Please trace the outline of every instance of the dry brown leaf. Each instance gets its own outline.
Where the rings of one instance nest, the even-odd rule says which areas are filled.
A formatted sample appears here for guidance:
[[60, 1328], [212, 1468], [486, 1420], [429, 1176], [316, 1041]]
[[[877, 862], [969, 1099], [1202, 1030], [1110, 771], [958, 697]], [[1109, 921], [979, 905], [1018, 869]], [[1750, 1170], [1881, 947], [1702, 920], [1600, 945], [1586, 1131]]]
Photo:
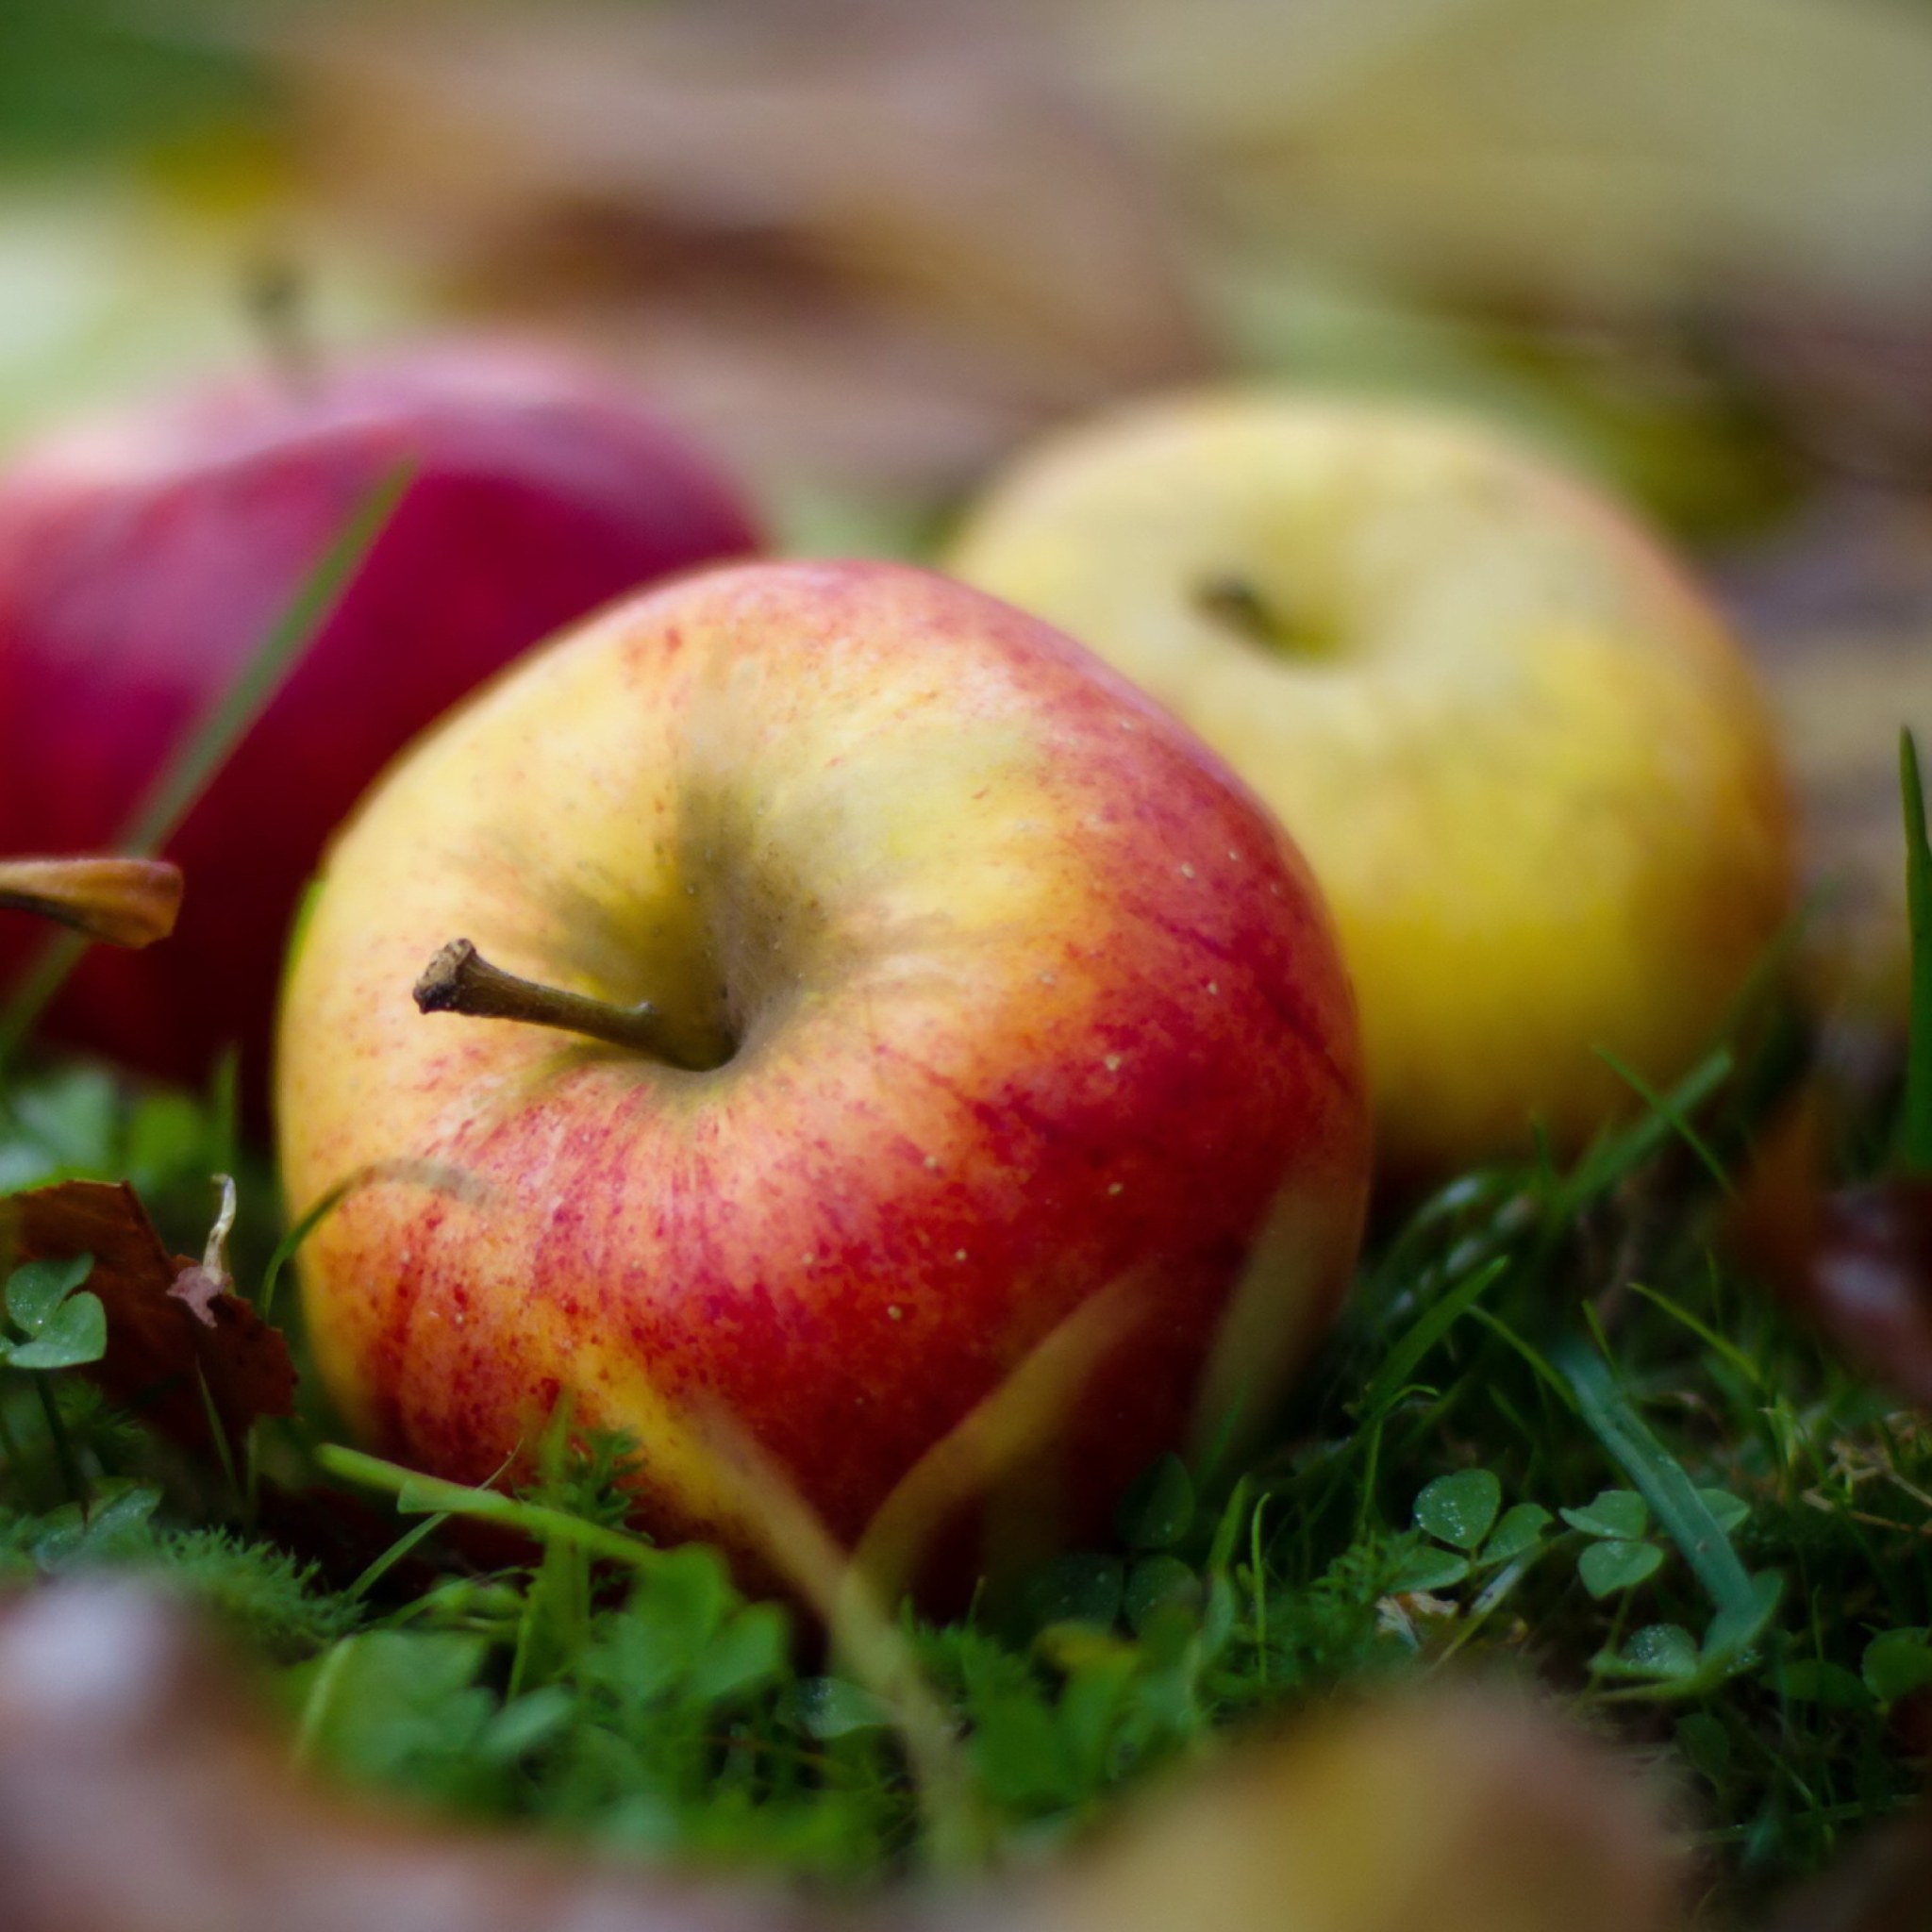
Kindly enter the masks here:
[[1932, 1407], [1932, 1179], [1895, 1173], [1856, 1187], [1827, 1190], [1823, 1102], [1815, 1090], [1806, 1090], [1761, 1136], [1733, 1205], [1727, 1234], [1740, 1259], [1817, 1328], [1857, 1372], [1915, 1404]]
[[1932, 1897], [1932, 1805], [1922, 1804], [1904, 1820], [1867, 1834], [1825, 1878], [1808, 1886], [1777, 1915], [1769, 1932], [1924, 1932]]
[[185, 1296], [175, 1291], [183, 1274], [199, 1274], [204, 1264], [170, 1257], [133, 1189], [125, 1184], [71, 1179], [0, 1201], [0, 1235], [21, 1261], [92, 1254], [96, 1263], [85, 1285], [106, 1307], [108, 1339], [106, 1356], [86, 1371], [110, 1396], [155, 1428], [192, 1449], [215, 1448], [208, 1419], [210, 1407], [234, 1446], [258, 1416], [291, 1413], [296, 1376], [285, 1339], [239, 1296], [223, 1291]]
[[1874, 1184], [1825, 1195], [1820, 1206], [1813, 1245], [1795, 1258], [1795, 1297], [1844, 1356], [1866, 1375], [1921, 1407], [1932, 1407], [1932, 1182], [1895, 1174]]
[[173, 933], [182, 896], [182, 876], [178, 867], [164, 861], [140, 858], [83, 857], [0, 859], [0, 907], [30, 912], [70, 926], [91, 939], [140, 949]]
[[279, 1744], [250, 1722], [226, 1676], [192, 1639], [178, 1610], [125, 1586], [94, 1585], [42, 1591], [0, 1612], [0, 1923], [10, 1932], [780, 1932], [806, 1923], [806, 1913], [720, 1888], [697, 1888], [476, 1834], [414, 1828], [388, 1807], [352, 1808], [291, 1777]]

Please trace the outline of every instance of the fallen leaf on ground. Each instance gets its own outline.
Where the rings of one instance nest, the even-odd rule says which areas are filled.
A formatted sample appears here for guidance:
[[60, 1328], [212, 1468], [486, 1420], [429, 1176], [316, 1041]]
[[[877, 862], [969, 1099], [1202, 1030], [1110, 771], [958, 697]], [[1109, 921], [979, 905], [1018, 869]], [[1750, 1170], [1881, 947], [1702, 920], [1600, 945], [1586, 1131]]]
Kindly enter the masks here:
[[1874, 1379], [1921, 1406], [1932, 1407], [1932, 1182], [1895, 1174], [1881, 1182], [1827, 1195], [1822, 1205], [1817, 1240], [1806, 1260], [1805, 1304], [1846, 1357]]
[[1821, 1106], [1815, 1094], [1807, 1094], [1765, 1133], [1734, 1207], [1728, 1234], [1741, 1259], [1802, 1316], [1809, 1320], [1857, 1371], [1913, 1403], [1932, 1407], [1932, 1179], [1896, 1173], [1858, 1186], [1829, 1191], [1825, 1187]]
[[152, 1426], [192, 1449], [213, 1449], [208, 1410], [218, 1416], [232, 1446], [258, 1416], [291, 1413], [296, 1376], [285, 1339], [242, 1298], [226, 1291], [180, 1295], [175, 1291], [183, 1274], [200, 1274], [204, 1265], [170, 1256], [133, 1189], [126, 1184], [71, 1179], [0, 1201], [0, 1229], [19, 1262], [92, 1254], [95, 1265], [85, 1285], [104, 1305], [108, 1319], [108, 1352], [86, 1371], [108, 1394]]
[[1774, 1921], [1769, 1932], [1921, 1932], [1926, 1922], [1926, 1899], [1932, 1895], [1932, 1805], [1922, 1804], [1902, 1821], [1874, 1831], [1857, 1842], [1839, 1867], [1801, 1891]]
[[1320, 1719], [1141, 1806], [1134, 1826], [1043, 1873], [943, 1898], [900, 1891], [854, 1913], [731, 1879], [705, 1882], [570, 1853], [527, 1834], [481, 1834], [397, 1819], [392, 1807], [356, 1806], [289, 1772], [286, 1752], [255, 1724], [176, 1607], [130, 1587], [94, 1582], [44, 1589], [0, 1611], [0, 1922], [11, 1932], [223, 1932], [297, 1924], [311, 1932], [1398, 1932], [1425, 1923], [1437, 1932], [1659, 1932], [1674, 1924], [1680, 1864], [1635, 1777], [1524, 1700], [1468, 1690], [1390, 1699]]
[[314, 1932], [781, 1932], [808, 1923], [805, 1910], [737, 1890], [691, 1885], [472, 1832], [419, 1828], [397, 1822], [393, 1806], [353, 1807], [288, 1774], [286, 1748], [250, 1721], [232, 1683], [193, 1637], [177, 1608], [123, 1584], [42, 1591], [0, 1613], [0, 1924], [15, 1932], [245, 1932], [276, 1925]]
[[74, 928], [89, 938], [138, 949], [168, 936], [174, 929], [182, 898], [182, 874], [173, 863], [142, 858], [25, 858], [0, 861], [0, 907], [30, 912]]

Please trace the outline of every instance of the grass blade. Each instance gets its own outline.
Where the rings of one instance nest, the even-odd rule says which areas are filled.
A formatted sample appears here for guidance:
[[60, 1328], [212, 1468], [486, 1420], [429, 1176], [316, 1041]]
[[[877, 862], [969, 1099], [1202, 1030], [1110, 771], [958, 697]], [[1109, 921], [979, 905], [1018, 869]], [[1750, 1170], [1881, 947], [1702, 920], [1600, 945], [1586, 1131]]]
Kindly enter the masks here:
[[446, 1512], [439, 1512], [424, 1518], [380, 1554], [352, 1581], [343, 1593], [352, 1601], [360, 1601], [388, 1572], [443, 1526], [450, 1519]]
[[1571, 1386], [1585, 1423], [1652, 1508], [1660, 1525], [1675, 1543], [1721, 1612], [1741, 1620], [1756, 1615], [1758, 1590], [1689, 1475], [1650, 1431], [1618, 1386], [1603, 1357], [1581, 1341], [1572, 1340], [1555, 1351], [1556, 1363]]
[[1643, 1100], [1652, 1112], [1665, 1121], [1727, 1194], [1736, 1191], [1728, 1173], [1673, 1096], [1661, 1094], [1637, 1072], [1607, 1048], [1600, 1046], [1595, 1049], [1596, 1055]]
[[1446, 1294], [1410, 1327], [1388, 1356], [1363, 1393], [1358, 1412], [1367, 1421], [1386, 1411], [1400, 1396], [1415, 1369], [1460, 1317], [1467, 1311], [1507, 1269], [1509, 1257], [1498, 1256]]
[[281, 1275], [317, 1226], [332, 1212], [365, 1175], [359, 1173], [349, 1176], [326, 1191], [279, 1241], [265, 1270], [257, 1307], [262, 1321], [270, 1321]]
[[1729, 1078], [1735, 1067], [1729, 1049], [1720, 1048], [1705, 1058], [1667, 1093], [1657, 1097], [1643, 1117], [1594, 1143], [1556, 1191], [1549, 1216], [1554, 1226], [1567, 1226], [1584, 1208], [1660, 1150], [1670, 1137], [1684, 1131], [1681, 1124]]
[[663, 1560], [658, 1548], [639, 1539], [550, 1507], [427, 1475], [338, 1444], [323, 1444], [316, 1450], [316, 1461], [329, 1475], [388, 1492], [402, 1513], [457, 1515], [499, 1524], [547, 1546], [554, 1543], [584, 1550], [588, 1555], [641, 1570], [652, 1569]]
[[1932, 1172], [1932, 844], [1928, 844], [1924, 794], [1915, 740], [1907, 728], [1900, 736], [1900, 775], [1906, 847], [1906, 872], [1910, 954], [1909, 1042], [1900, 1142], [1901, 1160], [1909, 1171]]
[[[326, 625], [408, 489], [414, 465], [402, 464], [389, 471], [358, 506], [218, 703], [172, 757], [115, 843], [119, 851], [134, 857], [152, 857], [166, 842], [302, 655]], [[86, 941], [63, 933], [42, 949], [34, 966], [0, 1011], [0, 1069], [4, 1069], [82, 955]]]
[[210, 713], [164, 771], [122, 837], [122, 847], [140, 857], [153, 853], [175, 830], [306, 650], [325, 627], [398, 507], [413, 475], [413, 464], [397, 464], [383, 476], [352, 513], [285, 610]]

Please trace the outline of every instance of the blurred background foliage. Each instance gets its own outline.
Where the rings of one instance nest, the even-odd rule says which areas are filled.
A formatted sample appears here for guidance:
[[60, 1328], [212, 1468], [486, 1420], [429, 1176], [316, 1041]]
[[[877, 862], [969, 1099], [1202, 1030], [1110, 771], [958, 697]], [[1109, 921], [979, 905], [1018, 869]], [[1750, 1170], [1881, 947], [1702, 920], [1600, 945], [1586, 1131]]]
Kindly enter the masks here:
[[1821, 894], [1810, 967], [1840, 1009], [1885, 1018], [1903, 996], [1890, 757], [1899, 721], [1932, 729], [1932, 14], [1923, 0], [8, 0], [0, 8], [0, 441], [177, 375], [258, 355], [248, 291], [292, 269], [319, 352], [450, 321], [561, 337], [625, 368], [749, 475], [792, 548], [920, 555], [974, 477], [1047, 424], [1150, 388], [1244, 375], [1422, 394], [1507, 420], [1613, 483], [1701, 553], [1772, 674], [1804, 785]]

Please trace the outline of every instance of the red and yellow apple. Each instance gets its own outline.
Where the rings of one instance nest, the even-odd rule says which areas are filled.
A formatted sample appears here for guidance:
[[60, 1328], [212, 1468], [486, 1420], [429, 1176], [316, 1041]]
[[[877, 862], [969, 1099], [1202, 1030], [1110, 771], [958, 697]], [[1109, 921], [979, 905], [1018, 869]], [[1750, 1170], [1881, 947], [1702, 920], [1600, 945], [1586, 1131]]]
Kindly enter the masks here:
[[[349, 1184], [300, 1257], [319, 1367], [357, 1428], [380, 1450], [447, 1476], [487, 1480], [566, 1397], [576, 1425], [624, 1427], [641, 1444], [641, 1519], [663, 1535], [704, 1534], [755, 1557], [759, 1531], [702, 1441], [710, 1418], [724, 1418], [849, 1545], [912, 1470], [1103, 1298], [1114, 1307], [1081, 1374], [1041, 1377], [1053, 1415], [1029, 1417], [1029, 1509], [1052, 1510], [1091, 1530], [1126, 1476], [1232, 1403], [1253, 1415], [1334, 1307], [1358, 1241], [1369, 1154], [1352, 998], [1321, 900], [1273, 817], [1193, 736], [1067, 638], [984, 594], [904, 566], [764, 564], [709, 573], [625, 604], [527, 660], [430, 733], [391, 773], [337, 841], [292, 959], [280, 1028], [277, 1107], [291, 1214]], [[532, 983], [581, 1037], [450, 992], [452, 964], [497, 986]], [[411, 983], [440, 951], [439, 992], [418, 1012]]]
[[[192, 884], [175, 942], [145, 957], [91, 954], [49, 1015], [49, 1031], [169, 1078], [199, 1079], [224, 1046], [240, 1041], [260, 1087], [290, 916], [328, 835], [389, 758], [433, 718], [517, 653], [612, 597], [680, 568], [751, 550], [756, 535], [737, 491], [654, 413], [603, 380], [531, 350], [447, 343], [328, 371], [297, 387], [262, 380], [189, 393], [133, 415], [63, 434], [18, 457], [0, 483], [0, 850], [108, 850], [175, 749], [219, 703], [334, 539], [394, 465], [413, 464], [414, 483], [332, 618], [166, 846]], [[0, 979], [13, 976], [39, 940], [25, 921], [0, 920]]]
[[1708, 1046], [1729, 1003], [1793, 906], [1793, 831], [1785, 780], [1764, 703], [1739, 648], [1707, 601], [1632, 517], [1551, 463], [1487, 428], [1412, 407], [1229, 391], [1158, 401], [1067, 434], [1023, 459], [973, 510], [950, 556], [958, 575], [1039, 614], [1089, 644], [1202, 734], [1281, 815], [1325, 890], [1357, 990], [1380, 1156], [1388, 1171], [1418, 1179], [1524, 1147], [1533, 1122], [1570, 1150], [1636, 1098], [1606, 1052], [1649, 1081], [1669, 1082]]

